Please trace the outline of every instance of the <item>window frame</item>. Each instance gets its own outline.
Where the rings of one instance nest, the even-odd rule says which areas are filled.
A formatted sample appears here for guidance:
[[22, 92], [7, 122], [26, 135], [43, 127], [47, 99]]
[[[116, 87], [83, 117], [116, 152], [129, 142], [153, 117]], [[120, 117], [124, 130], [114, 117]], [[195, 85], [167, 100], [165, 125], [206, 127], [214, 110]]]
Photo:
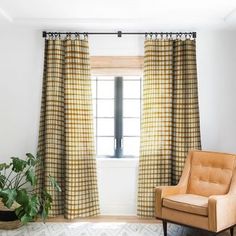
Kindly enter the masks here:
[[[142, 56], [91, 56], [91, 72], [92, 76], [96, 78], [96, 114], [94, 118], [96, 118], [96, 136], [95, 134], [96, 142], [96, 150], [98, 150], [98, 137], [113, 137], [113, 155], [99, 155], [96, 153], [97, 158], [98, 157], [126, 158], [129, 157], [137, 157], [140, 155], [123, 155], [123, 149], [124, 137], [140, 137], [140, 135], [124, 135], [123, 130], [123, 126], [124, 118], [141, 119], [139, 124], [141, 129], [142, 92], [142, 85], [144, 57]], [[117, 78], [122, 78], [125, 76], [139, 76], [140, 86], [140, 94], [139, 98], [127, 98], [117, 99], [114, 94], [114, 116], [109, 118], [114, 118], [114, 135], [112, 136], [108, 135], [100, 136], [97, 135], [98, 131], [98, 119], [97, 115], [98, 107], [97, 99], [98, 95], [97, 78], [99, 76], [110, 76], [114, 77], [114, 85]], [[116, 109], [120, 109], [123, 108], [123, 101], [128, 100], [140, 100], [140, 112], [139, 117], [123, 117], [123, 115], [118, 119], [116, 114], [115, 116]], [[119, 93], [116, 87], [113, 92]], [[122, 93], [123, 91], [123, 85], [122, 87]], [[102, 118], [108, 118], [107, 116]]]
[[[141, 129], [141, 117], [142, 95], [142, 75], [137, 79], [126, 79], [122, 76], [113, 76], [114, 82], [114, 98], [98, 98], [98, 81], [110, 81], [108, 80], [99, 80], [97, 76], [92, 76], [96, 78], [91, 80], [96, 82], [96, 97], [93, 97], [96, 107], [96, 112], [94, 115], [96, 130], [95, 128], [96, 150], [98, 150], [98, 138], [113, 138], [113, 155], [95, 155], [98, 157], [107, 157], [118, 158], [139, 157], [135, 155], [124, 155], [123, 153], [124, 145], [123, 147], [124, 138], [140, 138], [140, 134], [138, 135], [125, 135], [123, 131], [123, 127], [124, 119], [140, 119], [139, 125], [139, 129]], [[123, 85], [124, 81], [138, 81], [140, 88], [139, 98], [127, 98], [123, 97]], [[114, 100], [114, 116], [110, 117], [98, 116], [98, 101], [102, 100]], [[139, 116], [124, 116], [123, 108], [123, 104], [125, 100], [138, 100], [140, 104], [139, 103], [140, 108], [140, 112]], [[107, 119], [114, 119], [114, 135], [98, 135], [98, 119]]]

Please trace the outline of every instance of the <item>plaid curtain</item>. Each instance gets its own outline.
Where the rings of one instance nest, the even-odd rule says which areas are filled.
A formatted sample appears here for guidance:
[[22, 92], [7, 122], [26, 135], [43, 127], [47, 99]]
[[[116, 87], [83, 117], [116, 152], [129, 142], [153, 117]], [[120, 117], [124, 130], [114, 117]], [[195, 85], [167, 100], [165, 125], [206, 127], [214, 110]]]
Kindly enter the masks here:
[[[39, 192], [44, 186], [53, 197], [53, 204], [50, 212], [50, 216], [63, 215], [68, 219], [72, 219], [76, 217], [87, 217], [99, 214], [98, 194], [96, 172], [96, 161], [94, 157], [93, 122], [92, 109], [91, 81], [88, 43], [86, 39], [73, 39], [68, 38], [63, 40], [55, 38], [45, 40], [44, 74], [43, 79], [43, 89], [38, 147], [38, 152], [43, 160], [43, 168], [39, 168], [37, 172], [39, 180], [38, 185]], [[55, 177], [62, 189], [62, 192], [57, 192], [53, 190], [49, 183], [48, 178], [49, 175]]]
[[145, 44], [144, 73], [143, 98], [143, 104], [141, 128], [141, 137], [138, 194], [138, 216], [154, 216], [154, 189], [156, 186], [177, 184], [182, 172], [188, 150], [193, 148], [197, 149], [201, 149], [200, 136], [200, 129], [198, 99], [196, 60], [196, 53], [195, 40], [185, 39], [187, 40], [159, 39], [146, 39]]

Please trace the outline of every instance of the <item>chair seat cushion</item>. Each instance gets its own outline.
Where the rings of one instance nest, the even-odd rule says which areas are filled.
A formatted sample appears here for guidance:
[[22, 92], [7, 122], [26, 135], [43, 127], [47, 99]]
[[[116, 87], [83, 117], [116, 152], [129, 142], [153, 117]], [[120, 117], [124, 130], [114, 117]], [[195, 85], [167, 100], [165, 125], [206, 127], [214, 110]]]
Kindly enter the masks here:
[[168, 208], [190, 213], [204, 216], [208, 216], [208, 197], [200, 196], [201, 195], [187, 194], [181, 194], [177, 195], [173, 195], [163, 198], [163, 206]]

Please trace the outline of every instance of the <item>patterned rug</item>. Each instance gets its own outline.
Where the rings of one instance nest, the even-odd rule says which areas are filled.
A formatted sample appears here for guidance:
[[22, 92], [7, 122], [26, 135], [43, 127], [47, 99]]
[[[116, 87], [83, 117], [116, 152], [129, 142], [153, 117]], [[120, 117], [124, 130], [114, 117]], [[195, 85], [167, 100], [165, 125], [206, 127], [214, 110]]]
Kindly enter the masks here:
[[[160, 224], [153, 224], [119, 223], [97, 223], [79, 222], [74, 223], [45, 223], [47, 224], [39, 223], [31, 223], [16, 230], [6, 231], [0, 230], [0, 236], [163, 236], [162, 225]], [[211, 235], [202, 231], [187, 229], [189, 228], [168, 224], [168, 236], [204, 236]], [[226, 232], [219, 234], [219, 236], [229, 236], [229, 234], [226, 230]]]

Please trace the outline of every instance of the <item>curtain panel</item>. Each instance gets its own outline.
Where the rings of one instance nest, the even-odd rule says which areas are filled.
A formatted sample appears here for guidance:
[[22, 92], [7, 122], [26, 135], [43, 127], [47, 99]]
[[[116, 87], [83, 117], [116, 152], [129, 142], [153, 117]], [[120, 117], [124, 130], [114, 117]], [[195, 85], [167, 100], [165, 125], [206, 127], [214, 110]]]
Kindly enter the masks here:
[[[38, 186], [38, 192], [44, 186], [53, 197], [52, 209], [50, 211], [50, 216], [63, 215], [68, 219], [72, 219], [76, 217], [87, 217], [99, 214], [98, 193], [96, 171], [96, 164], [94, 148], [92, 105], [91, 82], [88, 41], [85, 39], [73, 39], [67, 38], [63, 40], [54, 38], [45, 40], [44, 72], [43, 81], [43, 88], [38, 148], [38, 152], [43, 161], [43, 166], [36, 171], [39, 179]], [[62, 189], [62, 192], [56, 192], [50, 185], [48, 179], [49, 175], [55, 178], [58, 182]]]
[[186, 40], [160, 39], [146, 39], [145, 44], [144, 71], [143, 98], [143, 102], [141, 128], [141, 140], [139, 170], [138, 197], [138, 215], [146, 217], [154, 216], [154, 205], [155, 187], [163, 185], [173, 185], [177, 184], [182, 172], [184, 165], [186, 156], [189, 149], [201, 149], [200, 134], [200, 128], [198, 98], [196, 58], [196, 51], [195, 40], [185, 39]]

